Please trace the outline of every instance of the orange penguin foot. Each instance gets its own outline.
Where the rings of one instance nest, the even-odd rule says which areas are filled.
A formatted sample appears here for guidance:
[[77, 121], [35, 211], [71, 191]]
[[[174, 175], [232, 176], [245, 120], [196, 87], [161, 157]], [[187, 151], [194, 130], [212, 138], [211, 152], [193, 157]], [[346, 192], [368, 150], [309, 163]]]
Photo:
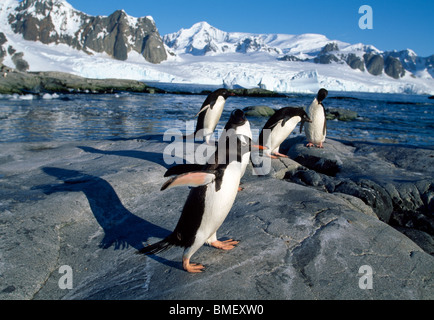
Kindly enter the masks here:
[[231, 250], [235, 248], [235, 247], [239, 242], [232, 239], [228, 239], [230, 240], [222, 241], [218, 241], [218, 240], [211, 243], [212, 246], [219, 249], [226, 250]]
[[266, 156], [272, 159], [278, 159], [278, 157], [272, 154], [266, 154]]
[[310, 142], [305, 146], [309, 148], [311, 147], [314, 147], [314, 144]]
[[320, 148], [324, 148], [323, 143], [321, 143], [316, 147]]
[[278, 152], [273, 153], [274, 156], [285, 158], [288, 158], [288, 156]]
[[191, 264], [189, 259], [183, 259], [183, 269], [190, 273], [199, 273], [203, 271], [204, 271], [205, 267], [201, 264], [196, 264], [192, 263]]

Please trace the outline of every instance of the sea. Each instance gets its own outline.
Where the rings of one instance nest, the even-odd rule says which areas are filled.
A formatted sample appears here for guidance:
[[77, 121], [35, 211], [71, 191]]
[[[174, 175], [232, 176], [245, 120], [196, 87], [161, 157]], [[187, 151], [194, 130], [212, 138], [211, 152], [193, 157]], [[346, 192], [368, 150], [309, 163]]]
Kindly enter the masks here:
[[[155, 94], [122, 92], [110, 94], [77, 93], [63, 94], [19, 95], [0, 95], [0, 143], [68, 141], [124, 139], [133, 139], [156, 134], [164, 134], [171, 130], [187, 132], [195, 125], [195, 117], [206, 97], [204, 90], [211, 91], [218, 88], [196, 85], [172, 88], [170, 84], [155, 84], [165, 90], [181, 90], [184, 94]], [[325, 107], [353, 110], [358, 114], [357, 120], [349, 121], [327, 120], [327, 137], [336, 139], [407, 145], [425, 148], [434, 148], [434, 101], [425, 95], [365, 93], [351, 92], [330, 92], [324, 103]], [[245, 108], [251, 106], [268, 106], [275, 109], [289, 106], [300, 107], [307, 107], [314, 98], [314, 94], [287, 94], [283, 97], [249, 97], [241, 96], [229, 97], [216, 132], [218, 139], [218, 131], [223, 128], [232, 110]], [[254, 137], [258, 135], [267, 118], [261, 117], [248, 117]], [[298, 126], [291, 135], [300, 135]]]

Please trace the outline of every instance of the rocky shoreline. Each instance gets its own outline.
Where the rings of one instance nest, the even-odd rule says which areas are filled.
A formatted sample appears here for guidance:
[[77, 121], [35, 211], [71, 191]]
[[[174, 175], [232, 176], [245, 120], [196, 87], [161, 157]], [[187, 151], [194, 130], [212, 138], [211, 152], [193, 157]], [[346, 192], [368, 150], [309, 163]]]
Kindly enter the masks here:
[[132, 80], [110, 79], [90, 79], [66, 73], [56, 72], [24, 72], [3, 66], [0, 68], [0, 94], [31, 94], [54, 93], [112, 93], [124, 91], [132, 92], [153, 93], [164, 92], [148, 86], [142, 82]]
[[[156, 256], [147, 257], [134, 254], [138, 249], [169, 234], [174, 228], [188, 192], [188, 188], [176, 188], [163, 192], [159, 189], [165, 181], [163, 174], [170, 165], [164, 163], [163, 154], [170, 142], [164, 142], [162, 136], [147, 136], [132, 139], [73, 142], [19, 143], [3, 143], [0, 159], [0, 235], [0, 299], [220, 299], [286, 300], [291, 299], [434, 299], [433, 279], [434, 263], [432, 240], [432, 209], [434, 202], [434, 150], [327, 139], [323, 150], [305, 148], [303, 138], [289, 138], [281, 149], [291, 157], [272, 160], [271, 172], [264, 176], [254, 175], [250, 166], [242, 180], [243, 186], [228, 217], [218, 233], [219, 238], [235, 238], [241, 241], [238, 247], [228, 253], [209, 247], [202, 247], [194, 257], [195, 261], [205, 264], [208, 269], [203, 274], [191, 275], [182, 270], [181, 262], [182, 250], [175, 248]], [[359, 286], [363, 273], [359, 273], [363, 265], [373, 269], [373, 289], [364, 289]], [[60, 289], [61, 266], [69, 266], [73, 273], [72, 289]]]
[[[184, 94], [193, 94], [190, 92], [179, 91], [171, 90], [164, 90], [150, 86], [143, 82], [134, 80], [118, 79], [91, 79], [82, 77], [67, 73], [57, 72], [31, 72], [21, 71], [1, 65], [0, 68], [0, 94], [31, 94], [38, 95], [46, 93], [78, 93], [101, 94], [108, 94], [120, 92], [148, 93], [153, 94], [157, 93]], [[285, 95], [264, 89], [254, 88], [252, 89], [237, 89], [229, 90], [240, 96], [263, 97], [282, 97]], [[207, 95], [210, 91], [205, 90], [198, 94]]]

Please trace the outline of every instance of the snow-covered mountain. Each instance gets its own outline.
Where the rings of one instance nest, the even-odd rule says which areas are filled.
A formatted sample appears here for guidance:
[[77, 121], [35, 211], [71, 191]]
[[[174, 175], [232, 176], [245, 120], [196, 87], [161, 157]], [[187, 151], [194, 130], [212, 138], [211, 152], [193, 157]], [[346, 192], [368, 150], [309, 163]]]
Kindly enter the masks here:
[[221, 31], [205, 22], [197, 23], [190, 28], [160, 37], [156, 24], [151, 17], [136, 18], [129, 16], [123, 11], [117, 11], [109, 16], [90, 16], [75, 9], [64, 0], [3, 0], [0, 4], [0, 62], [10, 67], [32, 71], [61, 71], [92, 78], [115, 78], [179, 83], [203, 84], [230, 87], [258, 87], [280, 92], [314, 92], [321, 87], [337, 91], [353, 91], [434, 94], [434, 56], [420, 58], [411, 50], [384, 52], [370, 45], [346, 43], [317, 34], [288, 35], [284, 34], [257, 34]]
[[[195, 24], [190, 29], [182, 29], [178, 32], [166, 35], [163, 38], [164, 43], [177, 54], [190, 54], [198, 56], [209, 55], [217, 55], [227, 53], [243, 53], [262, 52], [272, 54], [277, 56], [287, 54], [303, 59], [316, 56], [322, 48], [331, 41], [324, 36], [317, 34], [289, 35], [283, 34], [257, 34], [233, 32], [224, 32], [210, 25], [206, 22], [200, 22]], [[347, 46], [348, 44], [339, 41], [335, 41], [340, 45]]]
[[189, 29], [182, 29], [175, 33], [166, 35], [162, 38], [166, 45], [178, 55], [187, 54], [198, 56], [213, 56], [228, 53], [246, 53], [261, 52], [273, 55], [279, 60], [286, 61], [311, 62], [321, 64], [347, 64], [350, 68], [368, 72], [373, 75], [379, 75], [383, 73], [395, 79], [402, 78], [407, 71], [417, 76], [426, 73], [434, 77], [434, 56], [426, 58], [420, 58], [411, 50], [387, 52], [382, 52], [373, 46], [360, 44], [353, 45], [336, 40], [330, 40], [323, 35], [317, 34], [288, 35], [284, 34], [270, 34], [230, 33], [219, 30], [205, 22], [201, 22], [194, 25]]
[[104, 52], [118, 60], [127, 60], [129, 52], [134, 51], [142, 55], [148, 62], [157, 63], [166, 60], [167, 56], [162, 41], [152, 17], [132, 18], [120, 9], [109, 16], [90, 16], [74, 9], [66, 0], [24, 0], [20, 2], [13, 0], [2, 0], [1, 11], [2, 20], [8, 24], [13, 32], [22, 35], [23, 39], [31, 41], [37, 41], [47, 44], [65, 44], [72, 48], [83, 51], [90, 54], [95, 52], [100, 53]]

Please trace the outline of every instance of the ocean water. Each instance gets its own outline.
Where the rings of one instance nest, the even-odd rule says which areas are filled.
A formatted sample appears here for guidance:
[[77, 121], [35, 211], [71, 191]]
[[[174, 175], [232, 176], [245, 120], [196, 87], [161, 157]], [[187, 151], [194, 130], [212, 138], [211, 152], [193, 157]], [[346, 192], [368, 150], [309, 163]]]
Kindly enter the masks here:
[[[177, 129], [181, 131], [192, 130], [195, 123], [195, 116], [207, 96], [199, 94], [149, 94], [119, 93], [117, 94], [46, 94], [41, 96], [29, 95], [24, 96], [12, 95], [0, 95], [0, 142], [37, 142], [94, 140], [124, 138], [129, 139], [151, 134], [163, 134], [169, 129]], [[325, 107], [342, 108], [356, 111], [360, 117], [356, 120], [348, 122], [328, 120], [328, 137], [338, 139], [400, 144], [434, 148], [434, 101], [420, 95], [357, 93], [330, 92], [324, 103]], [[250, 106], [265, 105], [276, 109], [288, 106], [304, 107], [310, 104], [315, 95], [299, 94], [290, 94], [282, 98], [232, 97], [228, 99], [217, 130], [222, 129], [232, 110]], [[267, 119], [250, 117], [253, 134], [257, 136]], [[190, 91], [198, 92], [204, 88], [197, 87]], [[297, 126], [292, 135], [299, 134]]]

